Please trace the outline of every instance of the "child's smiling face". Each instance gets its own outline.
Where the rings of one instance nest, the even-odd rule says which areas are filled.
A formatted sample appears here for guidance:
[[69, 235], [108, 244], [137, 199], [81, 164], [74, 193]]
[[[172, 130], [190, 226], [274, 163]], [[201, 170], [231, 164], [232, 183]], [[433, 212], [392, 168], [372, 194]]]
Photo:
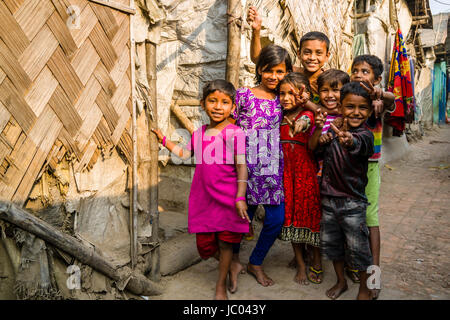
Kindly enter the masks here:
[[326, 81], [319, 89], [319, 94], [321, 105], [325, 108], [327, 113], [335, 115], [339, 114], [340, 94], [340, 90], [343, 85], [339, 81], [337, 87], [331, 87], [330, 82]]
[[318, 40], [306, 40], [302, 45], [301, 49], [299, 53], [299, 57], [303, 66], [308, 72], [312, 73], [316, 72], [323, 67], [323, 66], [328, 60], [330, 54], [328, 50], [324, 41]]
[[[280, 103], [284, 110], [287, 111], [291, 111], [296, 109], [297, 108], [295, 96], [297, 94], [299, 94], [299, 89], [295, 88], [291, 83], [285, 82], [280, 85], [279, 93], [280, 95]], [[305, 95], [310, 95], [306, 91], [302, 94]]]
[[267, 88], [268, 89], [272, 91], [276, 90], [277, 87], [280, 81], [284, 78], [287, 73], [286, 66], [284, 62], [267, 69], [262, 68], [262, 70], [258, 70], [258, 72], [261, 76], [261, 84]]
[[357, 128], [364, 124], [373, 111], [372, 105], [369, 100], [361, 96], [349, 93], [343, 98], [340, 109], [343, 119], [347, 118], [348, 124], [351, 128]]
[[368, 82], [374, 85], [376, 85], [381, 81], [381, 77], [380, 75], [377, 79], [376, 77], [371, 66], [371, 65], [364, 61], [362, 61], [352, 67], [350, 79], [351, 81]]
[[214, 125], [218, 124], [228, 119], [235, 107], [235, 105], [232, 100], [230, 96], [218, 90], [216, 90], [208, 95], [204, 101], [202, 101], [202, 107], [206, 112], [211, 121], [211, 124]]

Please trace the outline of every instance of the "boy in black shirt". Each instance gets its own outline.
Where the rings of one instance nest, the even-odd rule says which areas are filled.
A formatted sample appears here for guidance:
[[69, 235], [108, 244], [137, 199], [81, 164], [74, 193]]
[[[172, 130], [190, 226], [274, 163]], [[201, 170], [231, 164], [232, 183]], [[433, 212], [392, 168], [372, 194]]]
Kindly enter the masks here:
[[[371, 294], [367, 287], [367, 269], [372, 263], [372, 257], [369, 244], [368, 231], [366, 224], [366, 209], [368, 204], [365, 192], [367, 177], [368, 160], [374, 152], [374, 140], [373, 135], [364, 124], [373, 111], [372, 102], [369, 95], [359, 82], [351, 82], [343, 86], [340, 93], [342, 121], [339, 128], [332, 123], [329, 132], [321, 137], [319, 143], [318, 156], [323, 158], [323, 170], [320, 184], [323, 210], [322, 216], [321, 241], [323, 252], [333, 263], [337, 278], [337, 284], [328, 290], [325, 294], [332, 299], [336, 299], [348, 288], [344, 274], [344, 263], [346, 255], [360, 274], [360, 286], [357, 299], [371, 299]], [[320, 128], [324, 122], [320, 113], [316, 118], [316, 126]]]

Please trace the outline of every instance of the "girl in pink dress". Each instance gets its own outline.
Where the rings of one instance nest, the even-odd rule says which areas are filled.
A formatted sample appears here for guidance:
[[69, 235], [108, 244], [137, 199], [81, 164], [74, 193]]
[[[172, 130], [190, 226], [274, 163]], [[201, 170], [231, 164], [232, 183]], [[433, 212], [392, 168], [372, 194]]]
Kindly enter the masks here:
[[229, 273], [232, 261], [232, 243], [239, 243], [244, 233], [248, 233], [250, 220], [247, 214], [246, 193], [248, 176], [245, 155], [245, 133], [237, 126], [227, 120], [235, 107], [234, 103], [236, 91], [232, 84], [223, 80], [214, 80], [207, 84], [203, 90], [202, 106], [210, 120], [210, 124], [201, 127], [193, 133], [190, 144], [182, 148], [164, 137], [159, 129], [153, 130], [162, 144], [178, 157], [188, 160], [194, 154], [196, 167], [189, 198], [188, 221], [188, 232], [196, 234], [197, 246], [200, 256], [204, 259], [214, 256], [219, 262], [219, 276], [216, 286], [215, 299], [227, 299], [226, 280]]

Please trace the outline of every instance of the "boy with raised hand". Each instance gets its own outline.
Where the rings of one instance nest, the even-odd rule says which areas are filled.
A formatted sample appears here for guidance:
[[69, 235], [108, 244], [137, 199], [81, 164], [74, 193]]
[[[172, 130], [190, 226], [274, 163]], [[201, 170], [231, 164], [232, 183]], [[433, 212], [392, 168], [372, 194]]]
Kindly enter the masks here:
[[[330, 42], [327, 36], [321, 32], [314, 31], [306, 33], [301, 39], [299, 51], [297, 54], [301, 62], [302, 66], [301, 68], [294, 67], [294, 72], [298, 72], [304, 74], [309, 80], [313, 95], [312, 102], [319, 104], [319, 96], [317, 82], [318, 76], [324, 71], [323, 68], [324, 64], [328, 61], [330, 55], [329, 48]], [[260, 33], [262, 20], [259, 15], [255, 7], [251, 6], [249, 9], [247, 16], [247, 21], [252, 28], [252, 37], [251, 41], [250, 54], [252, 62], [256, 63], [261, 50]], [[305, 106], [312, 111], [316, 111], [314, 104]]]
[[[321, 136], [317, 152], [317, 156], [323, 159], [323, 170], [320, 185], [322, 201], [321, 240], [322, 251], [333, 263], [337, 278], [337, 282], [333, 287], [326, 291], [326, 295], [333, 300], [337, 298], [348, 289], [344, 271], [344, 263], [348, 256], [353, 267], [357, 269], [361, 280], [357, 299], [363, 299], [368, 300], [372, 298], [371, 292], [367, 287], [367, 268], [372, 265], [372, 257], [369, 244], [368, 229], [366, 225], [366, 209], [368, 204], [365, 192], [367, 177], [368, 159], [374, 154], [373, 135], [365, 124], [367, 120], [373, 111], [372, 101], [369, 94], [359, 82], [351, 82], [344, 85], [341, 90], [340, 99], [341, 103], [340, 108], [343, 120], [339, 128], [332, 122], [327, 134]], [[320, 129], [324, 122], [320, 121], [315, 125]]]
[[[360, 55], [355, 58], [352, 64], [350, 77], [351, 81], [367, 82], [361, 86], [368, 92], [373, 102], [374, 111], [371, 117], [369, 117], [367, 124], [374, 136], [374, 155], [369, 159], [368, 174], [368, 183], [366, 189], [366, 194], [369, 204], [367, 211], [367, 224], [369, 228], [370, 242], [374, 265], [380, 266], [380, 236], [378, 212], [379, 208], [379, 194], [381, 181], [380, 176], [379, 159], [381, 158], [382, 136], [382, 117], [386, 111], [391, 112], [395, 111], [394, 97], [393, 93], [384, 91], [380, 88], [376, 86], [382, 81], [383, 63], [379, 58], [373, 55]], [[357, 282], [357, 275], [350, 268], [348, 272], [352, 279]], [[373, 289], [373, 298], [377, 300], [380, 289]]]

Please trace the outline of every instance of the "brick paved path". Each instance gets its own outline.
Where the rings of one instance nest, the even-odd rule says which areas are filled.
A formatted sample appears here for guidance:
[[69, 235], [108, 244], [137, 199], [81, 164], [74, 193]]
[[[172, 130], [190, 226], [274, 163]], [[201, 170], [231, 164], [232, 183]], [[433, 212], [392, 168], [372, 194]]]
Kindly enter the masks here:
[[[380, 210], [382, 289], [379, 299], [450, 299], [450, 167], [450, 125], [445, 125], [440, 129], [429, 132], [423, 140], [410, 145], [410, 152], [403, 159], [391, 162], [382, 167], [382, 182], [380, 200]], [[293, 255], [290, 244], [277, 240], [264, 262], [265, 271], [277, 282], [273, 287], [264, 288], [255, 282], [254, 278], [246, 274], [240, 276], [238, 293], [228, 296], [232, 300], [243, 299], [328, 299], [324, 292], [335, 283], [335, 275], [330, 261], [324, 261], [324, 282], [320, 285], [310, 285], [301, 287], [293, 282], [295, 271], [286, 267]], [[155, 299], [211, 299], [214, 295], [214, 288], [217, 275], [217, 262], [211, 259], [193, 266], [171, 277], [164, 277], [162, 281], [166, 288], [165, 293]], [[342, 295], [340, 299], [348, 300], [356, 298], [358, 286], [349, 280], [349, 290]], [[241, 261], [246, 262], [255, 242], [244, 242]]]
[[[450, 126], [446, 125], [441, 129], [427, 136], [423, 141], [411, 145], [411, 152], [401, 160], [389, 163], [393, 170], [384, 167], [382, 173], [381, 204], [382, 255], [383, 283], [387, 294], [391, 290], [399, 293], [398, 298], [416, 297], [426, 299], [450, 299]], [[390, 299], [389, 295], [385, 294], [384, 299]]]

